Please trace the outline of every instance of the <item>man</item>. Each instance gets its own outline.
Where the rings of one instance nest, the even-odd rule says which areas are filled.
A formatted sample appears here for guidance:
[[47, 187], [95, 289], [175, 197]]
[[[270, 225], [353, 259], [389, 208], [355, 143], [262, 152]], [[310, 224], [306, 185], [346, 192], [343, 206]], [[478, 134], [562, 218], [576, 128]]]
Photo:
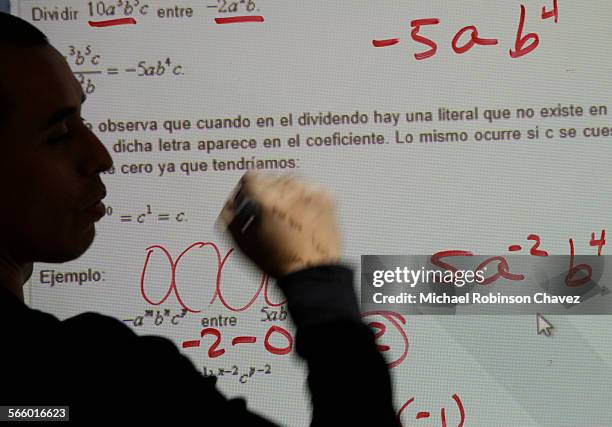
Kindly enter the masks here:
[[[70, 419], [92, 423], [104, 421], [192, 421], [202, 425], [273, 425], [268, 421], [248, 411], [242, 399], [227, 400], [215, 387], [215, 378], [204, 378], [170, 340], [159, 337], [139, 337], [118, 320], [90, 312], [63, 321], [24, 305], [22, 285], [30, 277], [34, 262], [63, 262], [76, 259], [86, 251], [95, 237], [95, 222], [103, 216], [106, 191], [99, 174], [113, 165], [104, 144], [83, 124], [80, 113], [85, 97], [62, 54], [49, 45], [44, 35], [25, 21], [0, 12], [0, 198], [0, 306], [1, 326], [0, 405], [70, 405]], [[372, 333], [360, 320], [352, 284], [352, 271], [337, 265], [339, 258], [339, 242], [331, 200], [321, 191], [288, 178], [271, 178], [250, 174], [244, 177], [239, 191], [225, 206], [223, 214], [238, 245], [265, 271], [273, 275], [288, 298], [288, 306], [297, 327], [296, 350], [308, 363], [313, 409], [313, 425], [397, 425], [391, 403], [391, 388], [386, 366], [376, 347]], [[257, 206], [257, 215], [244, 216], [243, 206]]]

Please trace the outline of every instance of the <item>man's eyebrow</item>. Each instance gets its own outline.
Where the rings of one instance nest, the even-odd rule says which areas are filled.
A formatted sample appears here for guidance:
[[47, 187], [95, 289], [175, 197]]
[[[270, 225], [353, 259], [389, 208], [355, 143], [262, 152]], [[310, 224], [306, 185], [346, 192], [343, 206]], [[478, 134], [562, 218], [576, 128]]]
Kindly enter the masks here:
[[[65, 107], [60, 109], [52, 114], [43, 127], [43, 130], [47, 129], [51, 127], [60, 122], [66, 118], [77, 113], [78, 111], [77, 107], [71, 106], [69, 107]], [[87, 98], [84, 93], [81, 99], [81, 103], [84, 103]]]

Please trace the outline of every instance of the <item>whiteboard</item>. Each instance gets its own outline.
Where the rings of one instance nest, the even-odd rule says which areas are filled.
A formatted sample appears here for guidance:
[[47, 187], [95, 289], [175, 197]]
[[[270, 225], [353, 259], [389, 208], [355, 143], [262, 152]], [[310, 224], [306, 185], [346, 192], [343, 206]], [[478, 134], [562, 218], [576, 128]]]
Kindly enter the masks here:
[[[170, 338], [204, 375], [224, 373], [216, 383], [227, 396], [245, 396], [251, 409], [287, 426], [308, 426], [309, 408], [304, 366], [289, 345], [295, 331], [274, 285], [232, 249], [232, 242], [215, 224], [224, 200], [246, 168], [255, 166], [276, 173], [293, 173], [328, 187], [337, 199], [346, 263], [355, 268], [357, 289], [361, 254], [429, 255], [441, 250], [462, 249], [481, 254], [507, 255], [509, 246], [521, 245], [526, 254], [533, 243], [526, 238], [535, 233], [549, 254], [569, 254], [571, 238], [577, 254], [597, 254], [589, 242], [611, 228], [612, 196], [609, 190], [612, 129], [607, 112], [612, 94], [610, 4], [602, 0], [567, 2], [563, 0], [428, 2], [288, 1], [40, 1], [13, 1], [11, 11], [38, 26], [66, 58], [88, 95], [83, 115], [114, 157], [115, 172], [102, 176], [108, 188], [108, 215], [98, 225], [95, 243], [81, 259], [62, 265], [37, 264], [26, 294], [29, 306], [66, 318], [89, 310], [116, 317], [140, 335], [155, 334]], [[385, 316], [369, 314], [363, 320], [383, 322], [388, 330], [378, 343], [387, 345], [396, 405], [403, 425], [441, 425], [440, 412], [444, 407], [448, 424], [538, 426], [609, 425], [611, 417], [612, 345], [609, 316], [555, 316], [548, 319], [556, 329], [551, 338], [536, 334], [534, 316]], [[204, 325], [218, 329], [224, 354], [208, 353], [213, 337], [190, 347]], [[257, 343], [232, 347], [232, 338], [255, 336]]]

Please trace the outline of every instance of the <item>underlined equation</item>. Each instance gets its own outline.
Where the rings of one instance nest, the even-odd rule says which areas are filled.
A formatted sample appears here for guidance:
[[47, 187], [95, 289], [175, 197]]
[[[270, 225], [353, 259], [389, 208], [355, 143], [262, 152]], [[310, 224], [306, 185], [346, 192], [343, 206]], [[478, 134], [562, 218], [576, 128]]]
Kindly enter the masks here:
[[100, 0], [84, 2], [78, 6], [73, 5], [69, 6], [62, 5], [52, 6], [47, 2], [40, 1], [24, 3], [20, 8], [21, 16], [35, 23], [40, 22], [48, 23], [77, 22], [94, 29], [100, 30], [124, 26], [137, 26], [144, 23], [155, 23], [173, 21], [200, 20], [220, 25], [247, 23], [261, 23], [265, 21], [260, 11], [259, 4], [264, 0], [207, 0], [189, 5], [177, 3], [158, 6], [143, 0]]
[[[497, 46], [500, 42], [498, 38], [482, 35], [476, 25], [467, 25], [457, 31], [451, 41], [450, 46], [456, 55], [462, 55], [476, 48]], [[410, 23], [411, 30], [410, 35], [413, 42], [430, 48], [414, 54], [415, 60], [422, 61], [433, 57], [437, 54], [439, 40], [435, 40], [427, 34], [427, 30], [443, 24], [442, 20], [438, 18], [413, 19]], [[536, 50], [540, 43], [540, 35], [536, 32], [530, 32], [526, 25], [526, 19], [528, 11], [526, 5], [520, 4], [520, 10], [516, 35], [513, 46], [508, 52], [509, 56], [514, 59], [520, 58]], [[544, 5], [538, 12], [541, 21], [549, 21], [555, 24], [559, 22], [559, 7], [558, 0], [552, 0], [551, 5]], [[372, 40], [372, 46], [376, 48], [384, 48], [400, 44], [400, 38], [389, 38]], [[529, 13], [533, 12], [534, 8], [530, 6]]]

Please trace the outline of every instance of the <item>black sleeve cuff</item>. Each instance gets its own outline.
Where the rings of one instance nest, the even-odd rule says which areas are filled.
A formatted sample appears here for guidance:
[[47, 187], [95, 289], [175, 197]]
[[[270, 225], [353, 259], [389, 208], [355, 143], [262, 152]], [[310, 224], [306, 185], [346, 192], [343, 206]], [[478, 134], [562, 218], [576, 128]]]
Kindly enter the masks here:
[[329, 265], [305, 269], [290, 274], [279, 279], [278, 284], [286, 296], [290, 313], [297, 327], [302, 328], [346, 319], [360, 322], [360, 313], [353, 285], [353, 273], [350, 269], [337, 265]]

